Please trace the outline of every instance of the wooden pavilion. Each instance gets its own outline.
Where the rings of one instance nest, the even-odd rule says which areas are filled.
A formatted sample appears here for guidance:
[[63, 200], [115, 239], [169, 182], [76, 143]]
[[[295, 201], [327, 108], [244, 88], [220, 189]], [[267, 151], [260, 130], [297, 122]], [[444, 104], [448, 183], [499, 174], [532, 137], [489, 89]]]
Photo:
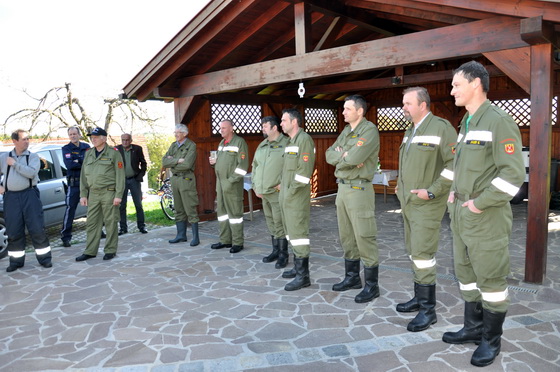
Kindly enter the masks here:
[[[214, 211], [214, 174], [208, 163], [208, 151], [216, 149], [221, 138], [216, 129], [220, 119], [232, 118], [239, 133], [247, 140], [251, 154], [262, 139], [259, 120], [262, 116], [279, 115], [284, 107], [298, 107], [304, 116], [306, 129], [316, 141], [317, 164], [312, 191], [317, 195], [335, 192], [336, 184], [332, 167], [325, 162], [325, 150], [333, 143], [344, 124], [341, 115], [343, 100], [349, 94], [362, 94], [369, 101], [368, 118], [379, 126], [381, 138], [380, 160], [383, 168], [398, 169], [398, 147], [406, 126], [400, 109], [404, 87], [421, 85], [427, 88], [432, 98], [431, 111], [457, 125], [464, 114], [464, 109], [456, 107], [450, 94], [453, 69], [469, 60], [476, 59], [487, 67], [491, 77], [490, 100], [507, 110], [520, 125], [524, 145], [530, 148], [530, 170], [525, 281], [542, 284], [546, 270], [548, 206], [551, 189], [558, 189], [557, 183], [550, 186], [550, 160], [560, 158], [560, 127], [558, 123], [559, 61], [560, 4], [556, 1], [513, 0], [211, 0], [124, 88], [124, 96], [142, 101], [156, 99], [174, 103], [176, 123], [188, 124], [191, 137], [198, 145], [196, 172], [200, 201], [200, 215]], [[301, 84], [306, 91], [302, 98], [298, 93]]]

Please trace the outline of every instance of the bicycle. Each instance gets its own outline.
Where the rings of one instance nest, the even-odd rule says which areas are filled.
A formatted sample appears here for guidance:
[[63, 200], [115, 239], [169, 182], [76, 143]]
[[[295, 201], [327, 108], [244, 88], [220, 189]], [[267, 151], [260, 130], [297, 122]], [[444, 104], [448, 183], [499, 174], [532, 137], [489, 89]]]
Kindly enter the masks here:
[[160, 188], [157, 193], [160, 198], [160, 204], [163, 211], [166, 217], [171, 220], [175, 220], [175, 211], [173, 197], [170, 180], [168, 177], [163, 182]]

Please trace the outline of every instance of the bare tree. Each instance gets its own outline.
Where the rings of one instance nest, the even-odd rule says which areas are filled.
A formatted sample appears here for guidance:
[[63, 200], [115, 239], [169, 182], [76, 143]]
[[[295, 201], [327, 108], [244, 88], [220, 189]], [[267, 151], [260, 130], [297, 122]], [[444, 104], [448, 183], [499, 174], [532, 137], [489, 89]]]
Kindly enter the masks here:
[[146, 110], [135, 100], [117, 98], [105, 99], [103, 103], [107, 106], [107, 112], [104, 123], [98, 123], [91, 118], [78, 98], [73, 95], [70, 82], [63, 86], [51, 88], [40, 98], [33, 97], [26, 92], [28, 96], [37, 102], [36, 107], [22, 109], [8, 116], [3, 124], [5, 130], [10, 123], [15, 121], [26, 123], [30, 132], [40, 127], [41, 131], [46, 131], [45, 138], [62, 129], [78, 126], [83, 138], [94, 128], [98, 126], [103, 127], [108, 133], [111, 126], [116, 125], [124, 132], [132, 132], [135, 125], [141, 123], [153, 127], [158, 119], [151, 118]]

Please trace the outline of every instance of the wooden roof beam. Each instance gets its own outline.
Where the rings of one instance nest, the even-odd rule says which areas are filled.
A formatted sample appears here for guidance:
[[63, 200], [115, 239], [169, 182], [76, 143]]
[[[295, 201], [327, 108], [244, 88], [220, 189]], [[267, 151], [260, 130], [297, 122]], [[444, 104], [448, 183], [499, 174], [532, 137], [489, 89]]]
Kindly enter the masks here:
[[[294, 56], [234, 68], [185, 78], [180, 83], [181, 96], [201, 95], [269, 85], [282, 82], [286, 82], [372, 70], [394, 66], [405, 65], [437, 60], [469, 56], [491, 51], [526, 47], [527, 43], [522, 40], [519, 34], [521, 20], [505, 17], [498, 17], [489, 19], [432, 30], [365, 42]], [[485, 34], [487, 37], [477, 39], [472, 36]]]
[[482, 0], [415, 0], [415, 2], [457, 8], [463, 10], [470, 10], [474, 9], [480, 11], [492, 13], [498, 13], [505, 15], [523, 18], [528, 18], [542, 16], [544, 20], [560, 23], [560, 4], [530, 0], [516, 1], [512, 4], [512, 0], [494, 0], [490, 1]]
[[306, 53], [310, 50], [311, 46], [311, 31], [310, 12], [308, 11], [306, 3], [302, 2], [294, 4], [294, 11], [295, 43], [296, 55], [301, 55]]

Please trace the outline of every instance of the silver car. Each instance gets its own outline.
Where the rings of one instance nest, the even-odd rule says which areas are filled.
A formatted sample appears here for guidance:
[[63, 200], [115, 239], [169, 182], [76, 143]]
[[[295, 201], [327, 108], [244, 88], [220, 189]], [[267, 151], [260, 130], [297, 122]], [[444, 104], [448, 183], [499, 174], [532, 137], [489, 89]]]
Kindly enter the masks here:
[[[43, 206], [45, 226], [50, 227], [62, 224], [66, 207], [65, 203], [66, 193], [65, 191], [67, 170], [63, 160], [61, 144], [55, 144], [43, 143], [29, 146], [30, 151], [38, 154], [41, 161], [41, 167], [39, 171], [39, 182], [38, 187], [40, 191], [40, 196]], [[3, 199], [0, 194], [0, 259], [7, 255], [8, 238], [5, 227]], [[76, 212], [75, 218], [80, 218], [85, 216], [88, 208], [78, 205]], [[8, 152], [14, 147], [1, 147], [0, 153]]]

